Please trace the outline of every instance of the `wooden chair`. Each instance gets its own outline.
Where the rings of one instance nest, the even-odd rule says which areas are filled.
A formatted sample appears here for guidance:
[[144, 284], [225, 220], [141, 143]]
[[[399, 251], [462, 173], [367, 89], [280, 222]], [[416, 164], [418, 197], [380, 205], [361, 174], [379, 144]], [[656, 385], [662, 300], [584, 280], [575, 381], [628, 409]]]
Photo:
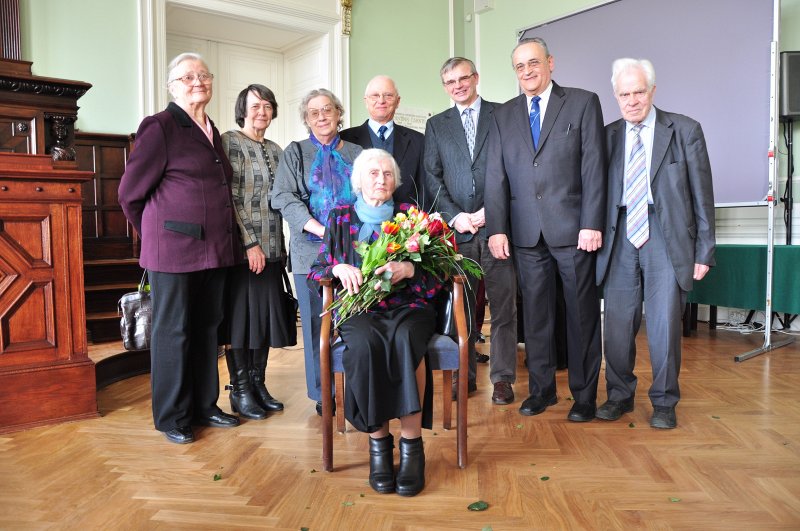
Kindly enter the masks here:
[[[450, 429], [452, 412], [452, 376], [454, 369], [459, 371], [457, 390], [457, 459], [459, 468], [465, 468], [467, 464], [467, 418], [468, 330], [464, 307], [464, 277], [455, 276], [452, 282], [455, 321], [458, 338], [458, 343], [447, 335], [434, 334], [429, 343], [425, 361], [431, 369], [442, 371], [442, 391], [443, 429]], [[342, 363], [343, 343], [332, 343], [332, 315], [328, 313], [322, 317], [320, 340], [320, 355], [322, 398], [323, 464], [324, 471], [333, 471], [333, 402], [331, 390], [331, 374], [335, 382], [335, 390], [337, 429], [341, 433], [345, 433], [344, 404], [344, 375]], [[323, 308], [327, 308], [333, 301], [332, 281], [322, 279], [321, 284], [323, 291]]]

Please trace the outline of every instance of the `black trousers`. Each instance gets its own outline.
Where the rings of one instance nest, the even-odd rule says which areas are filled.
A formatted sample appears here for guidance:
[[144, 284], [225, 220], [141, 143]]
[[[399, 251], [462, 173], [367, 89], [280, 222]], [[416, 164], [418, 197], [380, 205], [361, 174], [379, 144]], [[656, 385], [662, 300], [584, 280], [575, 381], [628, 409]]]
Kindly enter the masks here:
[[151, 380], [153, 417], [156, 429], [163, 431], [190, 425], [193, 417], [204, 417], [218, 412], [219, 380], [217, 365], [218, 330], [223, 318], [223, 296], [226, 278], [226, 267], [185, 273], [149, 272], [153, 307], [151, 349]]
[[556, 395], [555, 372], [557, 364], [555, 335], [556, 309], [556, 274], [563, 282], [567, 335], [568, 381], [573, 398], [578, 402], [595, 403], [599, 371], [602, 359], [600, 319], [600, 303], [595, 282], [595, 255], [569, 246], [563, 247], [549, 246], [542, 238], [535, 247], [514, 247], [520, 289], [523, 299], [526, 354], [529, 374], [529, 391], [531, 395], [549, 398]]

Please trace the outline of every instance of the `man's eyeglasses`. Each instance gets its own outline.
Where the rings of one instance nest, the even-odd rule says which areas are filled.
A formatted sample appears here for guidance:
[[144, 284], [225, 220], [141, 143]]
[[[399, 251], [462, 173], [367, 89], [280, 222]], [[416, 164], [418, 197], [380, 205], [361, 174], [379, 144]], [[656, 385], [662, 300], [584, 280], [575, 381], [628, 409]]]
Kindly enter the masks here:
[[543, 63], [537, 59], [532, 59], [524, 63], [519, 63], [513, 66], [516, 73], [523, 73], [528, 69], [535, 70], [541, 67]]
[[189, 73], [182, 76], [173, 79], [169, 81], [169, 83], [180, 80], [183, 84], [189, 86], [194, 84], [198, 80], [203, 84], [209, 83], [214, 77], [214, 75], [210, 73], [203, 73], [197, 74], [193, 73]]
[[331, 117], [337, 110], [334, 106], [330, 105], [326, 105], [320, 109], [307, 108], [307, 114], [308, 118], [312, 121], [318, 119], [321, 115], [325, 117]]
[[384, 92], [386, 93], [375, 93], [369, 94], [365, 97], [372, 102], [377, 102], [382, 98], [388, 102], [394, 101], [397, 96], [395, 93]]
[[462, 76], [456, 79], [452, 79], [445, 81], [443, 81], [443, 85], [448, 88], [451, 88], [455, 86], [466, 82], [476, 74], [472, 73], [466, 76]]

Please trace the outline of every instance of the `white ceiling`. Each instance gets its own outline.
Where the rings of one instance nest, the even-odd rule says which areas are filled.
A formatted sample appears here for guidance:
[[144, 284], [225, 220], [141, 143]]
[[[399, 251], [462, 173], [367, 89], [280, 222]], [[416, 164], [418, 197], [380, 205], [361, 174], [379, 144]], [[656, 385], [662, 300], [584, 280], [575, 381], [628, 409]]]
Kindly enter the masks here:
[[253, 46], [278, 52], [282, 52], [300, 43], [309, 37], [309, 33], [289, 30], [259, 20], [243, 21], [239, 18], [229, 17], [216, 13], [211, 13], [175, 5], [168, 3], [166, 7], [166, 31], [171, 34], [198, 37], [221, 42], [229, 42]]

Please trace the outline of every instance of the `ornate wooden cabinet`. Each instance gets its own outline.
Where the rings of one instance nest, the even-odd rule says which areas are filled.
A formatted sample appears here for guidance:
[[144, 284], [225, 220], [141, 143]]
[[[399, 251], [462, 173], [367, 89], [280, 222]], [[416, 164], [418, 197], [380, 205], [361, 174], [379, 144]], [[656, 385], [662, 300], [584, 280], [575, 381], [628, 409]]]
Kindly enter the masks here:
[[54, 162], [49, 155], [0, 154], [0, 433], [53, 422], [98, 416], [94, 365], [87, 355], [82, 259], [82, 184], [92, 178], [92, 173], [74, 170], [74, 164]]

